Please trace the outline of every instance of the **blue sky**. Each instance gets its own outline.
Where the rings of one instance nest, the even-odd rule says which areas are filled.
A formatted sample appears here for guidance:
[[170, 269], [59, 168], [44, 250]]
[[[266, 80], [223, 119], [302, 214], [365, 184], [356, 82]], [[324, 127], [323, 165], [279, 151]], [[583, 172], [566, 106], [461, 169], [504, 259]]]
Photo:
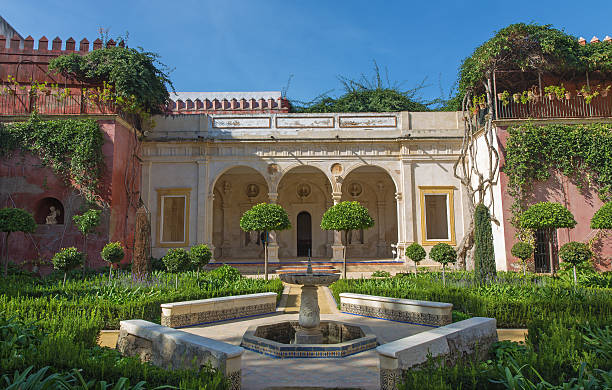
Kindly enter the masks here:
[[290, 76], [294, 75], [287, 93], [290, 98], [307, 101], [329, 90], [336, 95], [343, 92], [336, 76], [358, 77], [363, 73], [372, 74], [372, 60], [388, 70], [391, 80], [400, 82], [407, 89], [419, 84], [424, 78], [429, 86], [420, 93], [425, 100], [440, 96], [440, 85], [446, 94], [455, 81], [460, 62], [498, 29], [515, 22], [534, 22], [553, 25], [573, 35], [586, 37], [612, 35], [612, 4], [608, 2], [548, 1], [533, 0], [452, 2], [448, 1], [289, 1], [260, 0], [256, 1], [156, 1], [68, 1], [1, 0], [0, 14], [24, 36], [31, 35], [37, 40], [44, 34], [51, 40], [57, 35], [64, 40], [72, 36], [78, 41], [85, 36], [91, 41], [97, 37], [99, 27], [109, 28], [111, 36], [130, 34], [128, 44], [159, 53], [162, 61], [174, 69], [171, 77], [177, 91], [264, 91], [284, 89]]

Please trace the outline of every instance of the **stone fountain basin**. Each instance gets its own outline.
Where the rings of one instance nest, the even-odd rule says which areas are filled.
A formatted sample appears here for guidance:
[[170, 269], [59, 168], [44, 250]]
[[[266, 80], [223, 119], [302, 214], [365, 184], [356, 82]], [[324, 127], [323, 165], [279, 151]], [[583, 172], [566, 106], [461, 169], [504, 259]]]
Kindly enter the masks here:
[[327, 286], [338, 280], [340, 276], [339, 274], [329, 273], [308, 273], [304, 272], [302, 273], [290, 273], [280, 274], [279, 277], [283, 282], [291, 284], [310, 286]]
[[324, 344], [298, 344], [292, 343], [296, 333], [300, 328], [297, 321], [285, 321], [277, 323], [250, 326], [244, 334], [241, 344], [244, 348], [266, 355], [277, 358], [340, 358], [376, 348], [378, 344], [376, 335], [366, 326], [335, 321], [322, 321], [318, 328], [323, 334]]

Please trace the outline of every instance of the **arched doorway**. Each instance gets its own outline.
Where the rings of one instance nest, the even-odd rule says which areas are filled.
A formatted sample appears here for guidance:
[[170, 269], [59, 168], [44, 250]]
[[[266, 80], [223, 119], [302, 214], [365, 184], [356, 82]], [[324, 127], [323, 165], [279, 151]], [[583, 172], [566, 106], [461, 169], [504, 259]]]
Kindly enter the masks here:
[[366, 230], [353, 231], [347, 236], [343, 236], [343, 241], [346, 246], [346, 256], [353, 258], [393, 258], [391, 244], [398, 244], [397, 205], [395, 197], [396, 189], [395, 183], [387, 171], [380, 167], [372, 165], [364, 165], [356, 168], [348, 172], [342, 184], [342, 201], [357, 201], [367, 209], [375, 221], [374, 227]]
[[298, 214], [297, 219], [297, 257], [304, 257], [309, 255], [311, 251], [312, 245], [312, 225], [311, 216], [309, 212], [303, 211]]

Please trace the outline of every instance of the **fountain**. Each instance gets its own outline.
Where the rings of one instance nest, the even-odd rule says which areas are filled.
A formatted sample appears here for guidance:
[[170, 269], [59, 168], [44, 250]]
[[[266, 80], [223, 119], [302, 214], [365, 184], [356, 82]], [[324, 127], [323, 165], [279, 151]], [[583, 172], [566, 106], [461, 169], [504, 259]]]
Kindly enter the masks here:
[[300, 327], [295, 334], [295, 344], [321, 344], [323, 340], [323, 334], [320, 328], [320, 312], [317, 291], [318, 286], [327, 286], [339, 279], [339, 274], [329, 273], [313, 273], [311, 261], [309, 256], [306, 273], [302, 272], [280, 274], [280, 279], [285, 283], [301, 285], [301, 300], [298, 323]]
[[340, 277], [337, 273], [313, 272], [310, 255], [306, 271], [285, 273], [278, 275], [284, 283], [301, 285], [301, 300], [298, 321], [286, 321], [248, 327], [243, 337], [241, 346], [254, 351], [279, 358], [334, 358], [346, 356], [374, 348], [378, 345], [376, 337], [367, 326], [334, 321], [321, 321], [317, 292], [318, 286], [328, 286]]

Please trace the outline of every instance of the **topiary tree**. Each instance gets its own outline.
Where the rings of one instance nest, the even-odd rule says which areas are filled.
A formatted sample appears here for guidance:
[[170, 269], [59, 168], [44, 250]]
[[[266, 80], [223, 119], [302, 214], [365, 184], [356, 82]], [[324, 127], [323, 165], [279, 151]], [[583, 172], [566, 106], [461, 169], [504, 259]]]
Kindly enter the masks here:
[[415, 275], [418, 273], [417, 266], [418, 263], [426, 258], [427, 255], [425, 249], [418, 243], [415, 242], [408, 246], [405, 251], [405, 255], [414, 262]]
[[4, 208], [0, 210], [0, 231], [5, 232], [6, 234], [5, 244], [4, 275], [6, 277], [8, 273], [8, 255], [9, 237], [11, 233], [16, 232], [32, 233], [35, 232], [37, 226], [35, 221], [31, 214], [22, 209], [16, 208]]
[[572, 265], [573, 267], [574, 284], [577, 285], [576, 266], [587, 261], [591, 258], [593, 254], [589, 248], [587, 244], [578, 242], [568, 242], [561, 247], [559, 252], [559, 256], [566, 262]]
[[591, 229], [598, 229], [605, 230], [612, 229], [612, 202], [607, 202], [595, 213], [591, 220]]
[[521, 214], [519, 216], [518, 221], [521, 228], [536, 230], [543, 230], [547, 232], [549, 247], [549, 262], [552, 274], [554, 275], [555, 271], [553, 258], [552, 235], [558, 228], [572, 228], [577, 224], [571, 212], [561, 204], [552, 202], [540, 202], [531, 206]]
[[200, 244], [192, 247], [189, 252], [189, 256], [191, 265], [199, 274], [200, 268], [208, 264], [212, 256], [212, 252], [208, 246], [204, 244]]
[[[344, 231], [347, 236], [350, 231], [371, 228], [374, 224], [374, 220], [369, 214], [367, 208], [363, 207], [358, 201], [343, 201], [329, 208], [324, 214], [320, 225], [323, 230], [327, 230]], [[344, 245], [343, 250], [343, 276], [346, 280], [346, 248]]]
[[240, 220], [240, 226], [242, 230], [247, 232], [254, 231], [264, 232], [264, 270], [265, 280], [268, 280], [268, 250], [269, 232], [274, 231], [281, 231], [291, 228], [291, 224], [288, 216], [286, 212], [280, 205], [276, 204], [261, 203], [254, 206], [243, 214]]
[[522, 264], [523, 270], [523, 274], [526, 275], [526, 261], [533, 256], [534, 251], [534, 247], [530, 244], [526, 242], [518, 241], [520, 242], [515, 243], [511, 249], [511, 254], [516, 257], [520, 259]]
[[496, 269], [491, 220], [488, 208], [484, 204], [480, 203], [475, 207], [474, 220], [474, 244], [475, 248], [474, 255], [475, 275], [477, 280], [482, 283], [492, 281], [496, 275]]
[[85, 259], [84, 254], [80, 252], [74, 247], [67, 248], [63, 248], [53, 256], [52, 261], [54, 269], [64, 271], [63, 284], [65, 287], [67, 272], [83, 264]]
[[112, 277], [112, 272], [113, 264], [119, 263], [123, 259], [125, 255], [124, 249], [120, 242], [111, 242], [106, 244], [101, 252], [101, 256], [103, 260], [109, 263], [109, 282]]
[[429, 257], [433, 260], [437, 262], [442, 264], [443, 268], [443, 286], [445, 286], [445, 268], [446, 264], [452, 263], [456, 262], [457, 258], [457, 252], [453, 247], [448, 244], [444, 243], [438, 243], [430, 249]]
[[175, 286], [178, 290], [178, 272], [187, 270], [191, 264], [189, 254], [185, 249], [181, 248], [171, 248], [162, 259], [162, 260], [168, 272], [175, 273]]
[[[73, 220], [77, 227], [84, 237], [84, 243], [83, 252], [85, 255], [85, 262], [87, 262], [87, 245], [88, 235], [93, 232], [100, 222], [100, 218], [101, 210], [89, 209], [81, 215], [74, 215]], [[83, 267], [83, 276], [85, 271], [85, 267]]]

